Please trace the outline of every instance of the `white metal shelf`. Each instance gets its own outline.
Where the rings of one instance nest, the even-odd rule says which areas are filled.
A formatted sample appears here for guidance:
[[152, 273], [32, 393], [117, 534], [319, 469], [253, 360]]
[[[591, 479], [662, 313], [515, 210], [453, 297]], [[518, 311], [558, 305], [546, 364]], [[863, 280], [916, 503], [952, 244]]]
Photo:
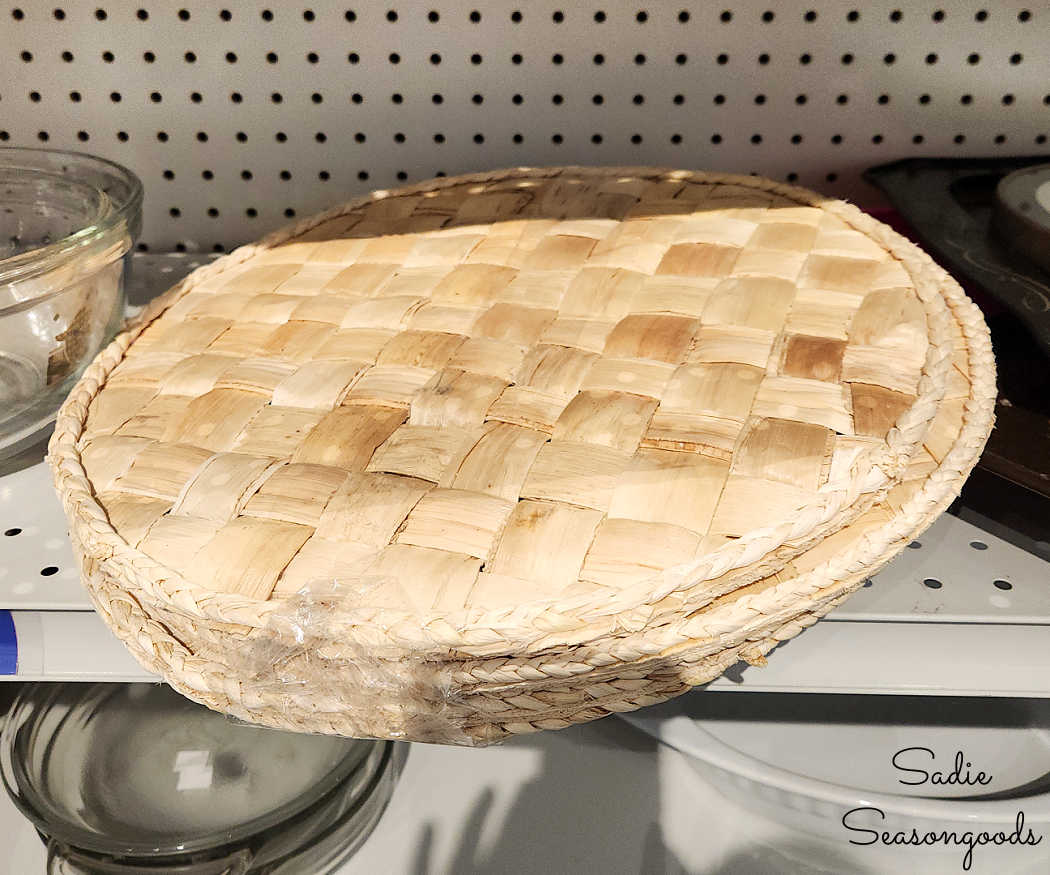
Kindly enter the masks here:
[[[711, 688], [762, 691], [903, 693], [962, 695], [1050, 696], [1050, 564], [953, 516], [944, 515], [909, 549], [825, 620], [775, 651], [766, 668], [732, 672], [714, 683]], [[131, 680], [148, 678], [94, 614], [79, 582], [62, 515], [45, 465], [39, 464], [0, 478], [0, 531], [13, 533], [0, 535], [0, 609], [10, 609], [18, 638], [18, 667], [10, 680]]]

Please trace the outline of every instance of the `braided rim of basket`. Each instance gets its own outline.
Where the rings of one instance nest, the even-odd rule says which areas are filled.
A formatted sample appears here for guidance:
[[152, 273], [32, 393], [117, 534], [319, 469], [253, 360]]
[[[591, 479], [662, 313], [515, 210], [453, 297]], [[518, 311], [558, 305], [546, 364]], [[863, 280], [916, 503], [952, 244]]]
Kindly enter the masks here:
[[[944, 292], [960, 325], [971, 365], [971, 393], [964, 405], [959, 439], [894, 520], [868, 535], [854, 559], [833, 561], [806, 575], [808, 597], [800, 603], [798, 590], [782, 585], [729, 607], [735, 610], [745, 609], [748, 617], [728, 630], [708, 630], [717, 637], [684, 642], [673, 654], [659, 653], [668, 646], [662, 640], [655, 651], [645, 642], [634, 659], [614, 646], [605, 652], [618, 658], [600, 695], [594, 695], [596, 679], [580, 675], [578, 660], [570, 666], [529, 661], [530, 672], [517, 673], [509, 660], [487, 660], [461, 666], [451, 675], [452, 685], [470, 696], [469, 685], [484, 682], [519, 689], [522, 681], [539, 681], [529, 686], [576, 693], [578, 699], [541, 716], [510, 712], [505, 718], [464, 722], [467, 743], [489, 743], [514, 734], [561, 728], [668, 700], [714, 678], [741, 658], [758, 664], [771, 649], [803, 631], [847, 597], [875, 567], [889, 560], [909, 541], [918, 535], [952, 502], [962, 482], [976, 462], [993, 422], [995, 388], [992, 368], [972, 366], [977, 362], [991, 363], [991, 347], [987, 329], [976, 307], [945, 274]], [[279, 728], [339, 734], [356, 729], [346, 713], [294, 709], [280, 696], [247, 689], [229, 675], [228, 667], [195, 655], [160, 623], [144, 614], [142, 605], [112, 582], [91, 589], [92, 599], [105, 620], [147, 669], [164, 675], [180, 692], [214, 709]], [[642, 674], [644, 682], [616, 683], [615, 672], [626, 670]], [[817, 572], [842, 566], [847, 576], [831, 581]], [[473, 695], [501, 699], [500, 689], [477, 689]], [[799, 610], [784, 611], [793, 601]]]
[[[191, 273], [143, 312], [136, 324], [117, 337], [91, 364], [59, 411], [48, 457], [67, 515], [83, 549], [112, 576], [151, 599], [171, 604], [191, 618], [263, 627], [271, 615], [281, 616], [286, 600], [259, 601], [202, 588], [128, 544], [113, 528], [105, 511], [98, 502], [81, 463], [78, 445], [91, 402], [142, 330], [196, 285], [333, 219], [376, 200], [473, 183], [520, 178], [541, 178], [568, 172], [583, 176], [636, 175], [656, 179], [686, 179], [700, 183], [737, 185], [771, 193], [831, 212], [881, 245], [899, 260], [914, 281], [916, 293], [927, 309], [929, 348], [915, 403], [887, 434], [883, 478], [895, 481], [936, 412], [951, 363], [949, 319], [939, 294], [941, 271], [923, 251], [885, 225], [848, 203], [829, 199], [808, 190], [751, 176], [630, 167], [596, 168], [562, 167], [537, 169], [525, 168], [445, 178], [358, 198], [277, 231]], [[340, 610], [340, 624], [370, 627], [373, 632], [406, 647], [442, 647], [535, 637], [537, 632], [580, 623], [580, 614], [594, 610], [600, 615], [655, 603], [673, 592], [753, 563], [787, 541], [803, 538], [856, 502], [861, 477], [849, 489], [828, 493], [792, 520], [757, 531], [719, 548], [691, 565], [689, 577], [665, 574], [624, 589], [616, 598], [533, 601], [502, 609], [419, 615], [363, 608]], [[854, 464], [872, 467], [871, 458]]]

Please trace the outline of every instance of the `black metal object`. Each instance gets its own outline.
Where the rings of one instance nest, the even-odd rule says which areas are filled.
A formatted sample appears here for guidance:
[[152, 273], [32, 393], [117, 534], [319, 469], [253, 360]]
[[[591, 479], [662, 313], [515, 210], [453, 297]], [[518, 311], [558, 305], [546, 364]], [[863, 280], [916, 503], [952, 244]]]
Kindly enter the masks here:
[[[864, 177], [884, 192], [917, 241], [962, 284], [983, 309], [991, 332], [998, 370], [999, 397], [996, 407], [996, 424], [978, 468], [1012, 484], [1014, 499], [1005, 501], [1003, 491], [982, 477], [985, 487], [964, 490], [964, 502], [991, 520], [1008, 513], [1010, 505], [1031, 503], [1015, 489], [1018, 485], [1050, 500], [1050, 275], [1012, 247], [996, 229], [997, 187], [1003, 177], [1025, 167], [1047, 163], [1045, 156], [998, 159], [909, 159], [871, 168]], [[1028, 536], [1044, 541], [1048, 536], [1045, 519]], [[1038, 501], [1041, 516], [1046, 517], [1047, 506]], [[999, 520], [1009, 527], [1018, 520]]]
[[1014, 250], [993, 231], [997, 184], [1007, 174], [1049, 160], [1046, 156], [997, 159], [907, 159], [871, 168], [864, 173], [864, 178], [884, 192], [892, 205], [907, 221], [926, 250], [960, 281], [966, 280], [1010, 310], [1023, 323], [1046, 354], [1050, 356], [1050, 274]]

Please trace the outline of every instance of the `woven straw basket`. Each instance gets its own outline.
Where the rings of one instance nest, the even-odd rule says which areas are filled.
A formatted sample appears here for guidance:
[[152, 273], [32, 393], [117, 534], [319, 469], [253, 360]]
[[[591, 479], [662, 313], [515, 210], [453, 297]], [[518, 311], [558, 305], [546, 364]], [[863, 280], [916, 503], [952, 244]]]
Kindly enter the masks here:
[[824, 614], [934, 519], [958, 492], [991, 430], [995, 367], [982, 318], [953, 281], [916, 247], [850, 205], [764, 179], [644, 168], [511, 170], [443, 180], [362, 198], [276, 233], [189, 275], [98, 357], [61, 410], [49, 455], [89, 591], [99, 612], [140, 661], [193, 699], [245, 719], [287, 729], [471, 744], [587, 720], [662, 700], [715, 677], [740, 658], [753, 661]]

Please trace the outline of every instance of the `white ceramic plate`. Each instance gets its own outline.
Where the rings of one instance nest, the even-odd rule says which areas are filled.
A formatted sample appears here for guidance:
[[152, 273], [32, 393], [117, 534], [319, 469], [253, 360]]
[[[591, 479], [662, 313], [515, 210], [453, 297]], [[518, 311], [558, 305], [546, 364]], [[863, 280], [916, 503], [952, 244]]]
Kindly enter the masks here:
[[[825, 848], [848, 854], [859, 872], [961, 872], [970, 842], [986, 831], [992, 841], [973, 847], [969, 872], [1050, 872], [1050, 703], [1039, 700], [924, 700], [906, 697], [809, 696], [703, 692], [621, 716], [643, 731], [679, 751], [695, 772], [745, 809], [826, 841]], [[1019, 812], [1024, 812], [1021, 836], [1039, 844], [995, 843], [995, 833], [1014, 833]]]

